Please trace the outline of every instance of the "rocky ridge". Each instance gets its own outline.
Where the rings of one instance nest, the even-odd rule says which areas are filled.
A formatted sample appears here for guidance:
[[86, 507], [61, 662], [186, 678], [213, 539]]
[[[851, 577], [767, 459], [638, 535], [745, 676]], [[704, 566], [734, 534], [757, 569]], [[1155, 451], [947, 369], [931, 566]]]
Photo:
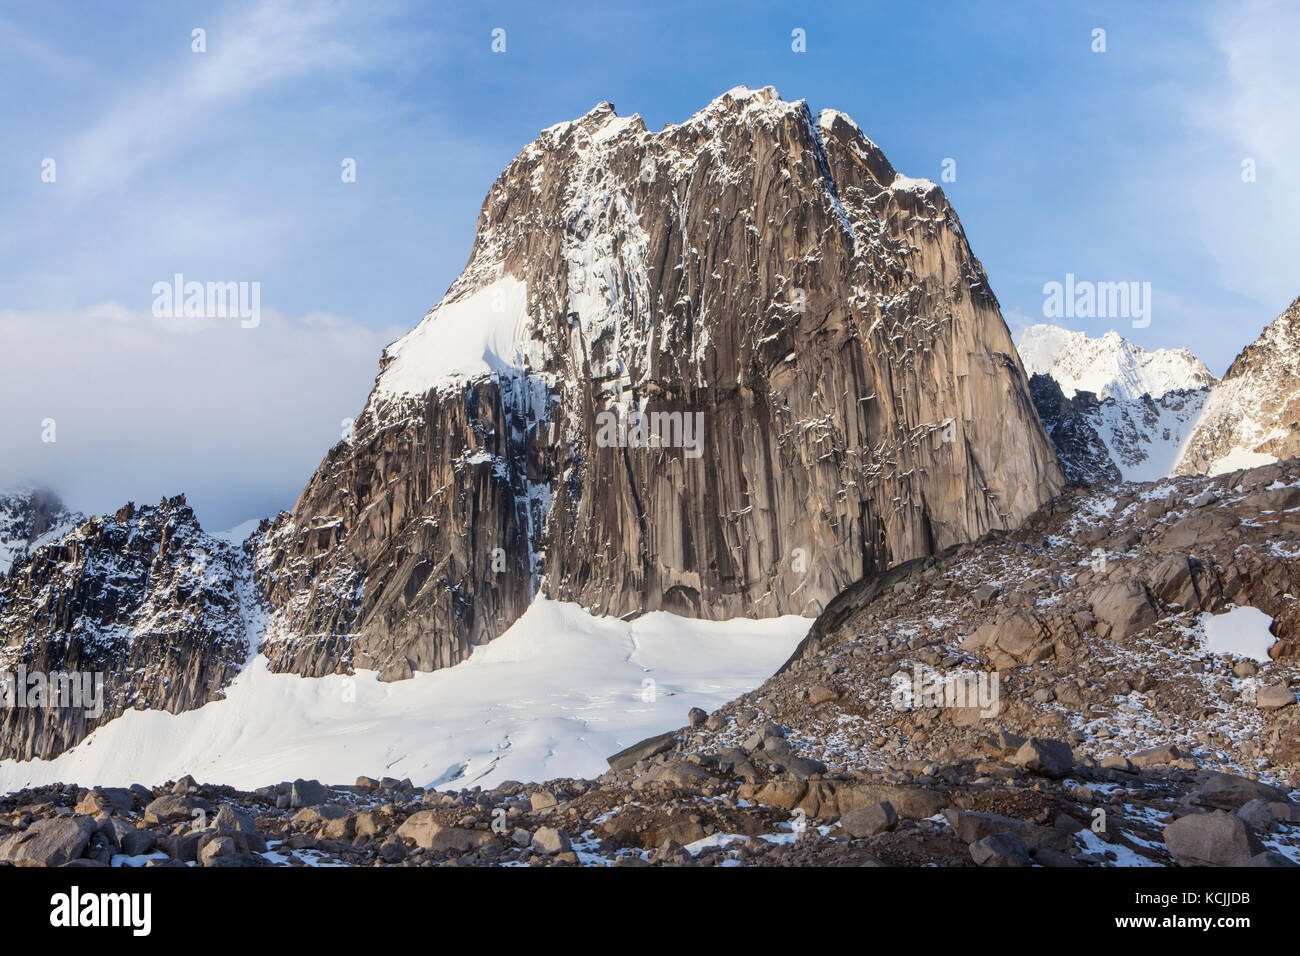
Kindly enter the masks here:
[[52, 757], [80, 741], [96, 727], [131, 708], [185, 711], [220, 697], [221, 689], [246, 664], [264, 616], [250, 583], [251, 543], [242, 548], [204, 533], [182, 495], [149, 506], [127, 505], [113, 515], [92, 517], [18, 558], [0, 582], [0, 672], [46, 675], [73, 674], [102, 677], [102, 695], [95, 706], [7, 706], [0, 710], [0, 758], [21, 760]]
[[1147, 393], [1136, 399], [1100, 398], [1088, 391], [1077, 391], [1067, 400], [1059, 383], [1047, 374], [1035, 373], [1030, 380], [1031, 394], [1042, 423], [1054, 445], [1067, 480], [1087, 485], [1109, 484], [1124, 481], [1154, 481], [1174, 473], [1187, 440], [1196, 427], [1211, 393], [1209, 389], [1172, 389], [1155, 398]]
[[1046, 324], [1036, 324], [1023, 331], [1019, 339], [1018, 350], [1027, 373], [1048, 375], [1059, 383], [1067, 399], [1087, 391], [1099, 399], [1136, 400], [1147, 396], [1156, 399], [1173, 390], [1197, 390], [1213, 387], [1217, 381], [1201, 361], [1186, 348], [1148, 351], [1129, 341], [1112, 329], [1096, 339], [1084, 333]]
[[1216, 473], [1294, 456], [1300, 452], [1300, 353], [1300, 298], [1296, 299], [1279, 317], [1269, 324], [1257, 339], [1236, 357], [1219, 385], [1215, 387], [1177, 465], [1178, 474]]

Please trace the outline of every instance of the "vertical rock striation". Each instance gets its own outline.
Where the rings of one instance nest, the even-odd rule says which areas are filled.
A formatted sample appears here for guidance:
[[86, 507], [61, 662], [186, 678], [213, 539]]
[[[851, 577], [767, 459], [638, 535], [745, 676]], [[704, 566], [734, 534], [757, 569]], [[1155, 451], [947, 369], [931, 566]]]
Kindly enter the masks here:
[[[538, 592], [612, 615], [659, 609], [708, 618], [816, 613], [847, 584], [875, 571], [1021, 521], [1061, 488], [1062, 475], [1030, 401], [1026, 378], [989, 284], [951, 206], [937, 185], [900, 175], [848, 116], [783, 101], [769, 89], [730, 91], [684, 123], [655, 132], [603, 103], [578, 120], [548, 128], [508, 166], [483, 203], [470, 263], [417, 329], [385, 350], [375, 387], [351, 437], [331, 450], [296, 504], [264, 537], [256, 568], [273, 610], [263, 649], [277, 668], [312, 675], [367, 666], [391, 678], [455, 663], [508, 627]], [[640, 440], [636, 422], [657, 423], [660, 442]]]

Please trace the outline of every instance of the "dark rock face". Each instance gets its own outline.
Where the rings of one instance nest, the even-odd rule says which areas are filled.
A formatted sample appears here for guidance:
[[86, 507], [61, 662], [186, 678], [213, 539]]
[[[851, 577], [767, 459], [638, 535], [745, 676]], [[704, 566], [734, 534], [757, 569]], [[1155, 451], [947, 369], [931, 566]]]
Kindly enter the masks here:
[[[10, 674], [75, 675], [84, 694], [74, 703], [70, 687], [58, 707], [32, 706], [35, 683], [27, 686], [29, 706], [0, 707], [0, 758], [51, 758], [81, 740], [91, 730], [129, 708], [161, 708], [176, 713], [213, 700], [249, 657], [249, 627], [257, 611], [247, 601], [247, 557], [238, 548], [204, 534], [182, 495], [150, 508], [128, 505], [112, 516], [91, 518], [60, 538], [17, 560], [6, 578], [0, 578], [0, 671]], [[95, 691], [96, 675], [102, 675], [102, 690]]]
[[1029, 386], [1032, 400], [1045, 430], [1055, 449], [1066, 479], [1071, 483], [1088, 486], [1118, 483], [1123, 477], [1101, 436], [1090, 420], [1095, 418], [1099, 402], [1092, 392], [1079, 392], [1067, 400], [1058, 382], [1047, 374], [1035, 373], [1030, 378]]
[[1055, 448], [1068, 481], [1082, 485], [1105, 485], [1127, 480], [1154, 480], [1174, 472], [1182, 442], [1194, 432], [1199, 415], [1214, 393], [1210, 387], [1173, 389], [1155, 397], [1148, 393], [1135, 398], [1097, 397], [1093, 392], [1077, 391], [1067, 400], [1056, 380], [1045, 374], [1033, 374], [1030, 380], [1030, 391], [1041, 420]]
[[[781, 101], [774, 91], [735, 90], [687, 121], [655, 133], [603, 103], [579, 120], [548, 129], [504, 171], [484, 203], [470, 263], [436, 310], [415, 331], [386, 350], [375, 388], [351, 438], [331, 450], [290, 514], [280, 516], [258, 555], [258, 571], [273, 609], [264, 650], [276, 668], [311, 675], [367, 666], [391, 678], [455, 663], [506, 629], [538, 593], [612, 615], [659, 609], [708, 618], [818, 612], [839, 591], [862, 576], [1020, 522], [1060, 488], [1063, 478], [1033, 408], [1027, 382], [987, 279], [941, 189], [901, 175], [845, 115]], [[675, 415], [674, 424], [701, 428], [659, 444], [608, 439], [607, 420], [636, 415]], [[442, 361], [460, 351], [460, 327], [499, 326], [504, 315], [516, 324], [471, 350], [469, 365]]]
[[0, 575], [6, 573], [15, 560], [28, 553], [43, 536], [56, 533], [60, 527], [78, 523], [85, 517], [67, 511], [59, 497], [51, 491], [43, 489], [29, 489], [0, 495]]

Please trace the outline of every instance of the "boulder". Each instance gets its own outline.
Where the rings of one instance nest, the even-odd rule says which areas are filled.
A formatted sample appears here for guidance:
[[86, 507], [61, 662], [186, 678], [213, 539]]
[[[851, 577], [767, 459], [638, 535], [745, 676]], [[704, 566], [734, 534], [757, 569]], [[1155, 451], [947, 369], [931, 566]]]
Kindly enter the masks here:
[[349, 811], [337, 805], [325, 804], [318, 806], [306, 807], [300, 810], [291, 818], [290, 823], [295, 827], [309, 827], [347, 817]]
[[1192, 566], [1186, 555], [1180, 554], [1170, 554], [1161, 559], [1147, 575], [1146, 579], [1152, 595], [1158, 600], [1166, 604], [1174, 604], [1188, 609], [1199, 607], [1199, 597], [1197, 593]]
[[215, 859], [224, 856], [231, 856], [236, 853], [235, 842], [229, 837], [221, 836], [208, 840], [199, 851], [198, 861], [201, 866], [210, 866]]
[[958, 839], [968, 844], [973, 844], [991, 835], [1005, 832], [1014, 833], [1026, 846], [1035, 851], [1045, 846], [1062, 852], [1068, 851], [1072, 834], [1066, 830], [1043, 826], [997, 814], [949, 809], [943, 812]]
[[945, 795], [919, 786], [882, 784], [841, 784], [835, 791], [839, 812], [842, 816], [857, 808], [888, 801], [900, 818], [917, 821], [931, 818], [940, 812], [949, 802]]
[[839, 697], [838, 692], [833, 688], [826, 685], [819, 684], [811, 687], [808, 692], [808, 699], [810, 703], [815, 706], [835, 700]]
[[541, 827], [532, 835], [531, 846], [535, 852], [547, 855], [553, 855], [570, 851], [572, 848], [570, 839], [564, 831], [551, 827]]
[[1249, 827], [1256, 832], [1265, 832], [1277, 830], [1277, 821], [1267, 801], [1257, 798], [1249, 801], [1236, 811], [1237, 816]]
[[1104, 635], [1113, 641], [1122, 641], [1142, 630], [1157, 620], [1157, 613], [1142, 582], [1127, 578], [1105, 584], [1089, 592], [1089, 600], [1093, 614], [1106, 626]]
[[119, 847], [122, 853], [129, 856], [138, 856], [147, 854], [153, 850], [156, 844], [156, 839], [153, 833], [145, 829], [139, 828], [134, 828], [119, 837]]
[[178, 794], [168, 794], [154, 800], [147, 805], [143, 812], [143, 819], [146, 824], [152, 825], [173, 823], [191, 820], [206, 824], [207, 815], [212, 812], [212, 806], [208, 801], [188, 792]]
[[1139, 768], [1146, 768], [1158, 765], [1168, 764], [1182, 757], [1182, 753], [1173, 743], [1166, 743], [1155, 747], [1149, 748], [1133, 753], [1129, 759], [1133, 765]]
[[1155, 540], [1153, 547], [1166, 550], [1187, 551], [1194, 553], [1203, 553], [1228, 531], [1240, 524], [1240, 518], [1227, 509], [1206, 509], [1192, 514], [1177, 521]]
[[437, 818], [435, 811], [426, 810], [416, 812], [410, 816], [397, 828], [396, 835], [401, 838], [411, 840], [419, 847], [426, 848], [430, 847], [436, 834], [445, 827]]
[[34, 821], [24, 830], [0, 839], [0, 861], [7, 861], [17, 866], [60, 866], [80, 857], [86, 848], [95, 829], [95, 821], [91, 816], [76, 815], [68, 817], [48, 818]]
[[674, 787], [684, 791], [697, 792], [706, 786], [718, 784], [719, 779], [699, 765], [686, 761], [674, 761], [652, 769], [641, 776], [632, 784], [635, 789], [642, 789], [652, 784], [660, 784]]
[[610, 769], [616, 771], [629, 769], [641, 760], [653, 757], [672, 749], [680, 738], [675, 730], [643, 740], [607, 758]]
[[898, 816], [892, 805], [886, 800], [866, 806], [857, 808], [841, 816], [840, 824], [844, 831], [856, 839], [868, 838], [895, 828], [898, 822]]
[[1214, 807], [1236, 810], [1255, 798], [1270, 802], [1286, 802], [1286, 796], [1281, 790], [1253, 779], [1232, 774], [1220, 773], [1211, 775], [1201, 786], [1198, 795], [1202, 802]]
[[292, 782], [290, 793], [290, 807], [297, 808], [312, 806], [325, 803], [327, 799], [326, 789], [319, 781], [298, 779]]
[[1165, 827], [1163, 831], [1166, 847], [1180, 866], [1240, 866], [1248, 864], [1252, 857], [1263, 852], [1263, 846], [1238, 816], [1216, 811], [1204, 814], [1192, 814], [1182, 817]]
[[95, 788], [90, 790], [75, 808], [75, 813], [93, 815], [131, 812], [134, 805], [134, 797], [130, 790], [123, 788]]
[[487, 831], [458, 827], [443, 827], [432, 834], [426, 848], [436, 853], [453, 853], [462, 854], [483, 846], [493, 840], [492, 835]]
[[323, 839], [338, 840], [351, 840], [355, 835], [355, 829], [356, 821], [354, 816], [346, 813], [342, 816], [326, 821], [321, 831]]
[[1255, 703], [1259, 710], [1277, 710], [1294, 704], [1296, 700], [1294, 693], [1287, 687], [1279, 685], [1271, 685], [1258, 688]]
[[802, 800], [808, 788], [806, 780], [783, 778], [776, 778], [763, 785], [754, 796], [755, 801], [763, 805], [774, 806], [787, 811], [793, 810]]
[[1016, 752], [1012, 759], [1013, 763], [1034, 774], [1055, 779], [1059, 779], [1069, 775], [1074, 766], [1073, 754], [1069, 745], [1061, 741], [1031, 736]]
[[259, 832], [255, 821], [251, 814], [240, 808], [227, 804], [219, 809], [213, 823], [213, 829], [220, 835], [233, 839], [237, 853], [261, 853], [266, 851], [267, 847], [265, 839]]
[[1026, 843], [1014, 832], [996, 832], [979, 840], [970, 845], [970, 855], [978, 867], [1028, 867], [1032, 864]]
[[961, 645], [963, 649], [981, 656], [996, 667], [1009, 667], [1032, 664], [1052, 656], [1054, 645], [1046, 629], [1035, 615], [1023, 608], [1003, 611], [997, 618], [981, 626], [971, 635], [963, 640]]

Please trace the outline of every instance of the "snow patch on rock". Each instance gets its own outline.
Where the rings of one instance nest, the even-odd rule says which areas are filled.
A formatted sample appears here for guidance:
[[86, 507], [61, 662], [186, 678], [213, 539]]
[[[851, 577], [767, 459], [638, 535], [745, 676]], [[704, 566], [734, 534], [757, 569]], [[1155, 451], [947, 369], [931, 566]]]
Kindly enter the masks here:
[[1233, 607], [1225, 613], [1216, 615], [1208, 613], [1201, 614], [1200, 622], [1204, 630], [1207, 650], [1213, 654], [1225, 654], [1249, 658], [1262, 663], [1271, 661], [1268, 651], [1277, 640], [1269, 630], [1274, 619], [1256, 608], [1248, 606]]

